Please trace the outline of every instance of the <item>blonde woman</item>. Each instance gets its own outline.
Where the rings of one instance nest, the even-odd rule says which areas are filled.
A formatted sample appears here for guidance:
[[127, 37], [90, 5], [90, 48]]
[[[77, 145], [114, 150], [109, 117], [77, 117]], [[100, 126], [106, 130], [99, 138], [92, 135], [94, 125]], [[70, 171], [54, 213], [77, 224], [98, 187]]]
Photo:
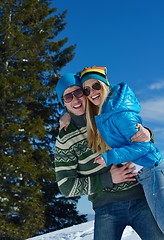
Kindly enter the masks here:
[[135, 134], [138, 130], [135, 127], [137, 123], [142, 124], [142, 120], [139, 114], [140, 112], [140, 105], [136, 97], [133, 92], [127, 84], [123, 83], [115, 85], [111, 85], [108, 80], [105, 67], [98, 67], [95, 66], [83, 69], [80, 74], [84, 92], [87, 97], [87, 105], [86, 114], [87, 122], [88, 140], [89, 146], [95, 151], [99, 151], [100, 155], [96, 158], [95, 163], [98, 163], [104, 166], [108, 166], [112, 164], [120, 164], [130, 160], [135, 163], [138, 170], [137, 180], [142, 184], [148, 204], [162, 232], [164, 233], [164, 163], [161, 151], [155, 146], [153, 142], [131, 142], [131, 136]]

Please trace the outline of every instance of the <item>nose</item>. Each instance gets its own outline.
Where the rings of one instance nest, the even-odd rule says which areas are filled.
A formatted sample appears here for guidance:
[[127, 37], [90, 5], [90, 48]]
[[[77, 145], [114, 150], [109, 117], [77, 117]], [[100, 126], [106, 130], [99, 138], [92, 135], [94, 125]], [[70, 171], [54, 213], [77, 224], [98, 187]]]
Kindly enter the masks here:
[[73, 96], [72, 102], [73, 100], [75, 102], [79, 100], [79, 98], [77, 98], [73, 93], [72, 97]]
[[94, 93], [95, 91], [96, 93], [96, 90], [92, 88], [90, 88], [90, 94]]

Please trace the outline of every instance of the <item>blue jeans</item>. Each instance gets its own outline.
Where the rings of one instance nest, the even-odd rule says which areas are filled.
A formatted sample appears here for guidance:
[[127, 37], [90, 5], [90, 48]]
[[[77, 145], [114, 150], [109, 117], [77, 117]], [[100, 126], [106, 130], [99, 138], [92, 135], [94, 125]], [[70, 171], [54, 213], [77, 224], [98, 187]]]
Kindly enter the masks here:
[[141, 184], [143, 188], [145, 195], [146, 199], [154, 217], [156, 220], [158, 225], [163, 233], [164, 233], [164, 161], [162, 161], [157, 167], [153, 168], [146, 168], [144, 167], [139, 173], [137, 177], [137, 179]]
[[123, 202], [111, 203], [107, 205], [95, 209], [95, 217], [94, 236], [94, 240], [120, 240], [124, 230], [128, 224], [135, 230], [142, 240], [164, 240], [164, 235], [159, 228], [149, 208], [145, 198], [141, 199]]

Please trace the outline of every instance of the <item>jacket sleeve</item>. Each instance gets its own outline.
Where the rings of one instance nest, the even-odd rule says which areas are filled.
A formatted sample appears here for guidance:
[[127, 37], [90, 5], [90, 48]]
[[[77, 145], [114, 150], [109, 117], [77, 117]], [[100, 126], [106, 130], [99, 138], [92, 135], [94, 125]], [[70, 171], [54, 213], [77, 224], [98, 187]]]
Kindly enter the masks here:
[[[140, 143], [132, 143], [119, 148], [113, 148], [110, 150], [102, 154], [102, 155], [106, 162], [107, 166], [113, 163], [114, 164], [119, 164], [125, 162], [131, 161], [142, 166], [147, 166], [148, 168], [148, 163], [145, 159], [146, 154], [148, 154], [152, 147], [154, 148], [151, 142], [149, 143], [144, 142], [142, 143], [138, 142]], [[154, 163], [150, 161], [150, 163], [149, 167], [151, 167], [155, 164]]]
[[79, 173], [78, 157], [75, 154], [72, 147], [71, 146], [67, 146], [67, 148], [65, 143], [63, 143], [63, 147], [61, 150], [61, 143], [60, 141], [60, 146], [59, 148], [58, 138], [56, 142], [55, 153], [55, 166], [56, 180], [60, 191], [65, 197], [69, 197], [85, 195], [91, 195], [97, 192], [101, 191], [105, 188], [108, 187], [112, 188], [113, 185], [109, 170], [105, 172], [102, 172], [100, 166], [98, 165], [95, 166], [95, 171], [93, 174], [85, 173], [87, 175], [83, 175]]
[[[149, 157], [149, 154], [152, 158], [155, 156], [152, 156], [157, 150], [152, 142], [131, 142], [130, 140], [133, 135], [138, 131], [135, 127], [137, 123], [141, 123], [141, 118], [137, 115], [132, 112], [128, 112], [118, 113], [116, 118], [115, 116], [113, 119], [112, 125], [113, 124], [117, 132], [126, 138], [127, 144], [121, 147], [116, 148], [112, 148], [112, 149], [102, 154], [102, 155], [106, 162], [107, 166], [113, 163], [113, 164], [117, 164], [122, 163], [127, 161], [131, 161], [137, 164], [144, 166], [150, 167], [154, 166], [154, 161], [146, 161], [145, 157]], [[157, 152], [156, 156], [158, 160], [158, 158], [160, 154], [161, 153]]]

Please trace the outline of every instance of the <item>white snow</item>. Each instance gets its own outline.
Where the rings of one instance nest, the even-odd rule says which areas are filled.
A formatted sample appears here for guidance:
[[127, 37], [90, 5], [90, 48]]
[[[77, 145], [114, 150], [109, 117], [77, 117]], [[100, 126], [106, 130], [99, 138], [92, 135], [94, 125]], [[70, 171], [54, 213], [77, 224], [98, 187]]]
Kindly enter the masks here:
[[[94, 220], [84, 223], [63, 229], [59, 230], [49, 233], [35, 237], [27, 239], [30, 240], [93, 240], [93, 236]], [[122, 240], [140, 240], [140, 238], [134, 230], [129, 226], [125, 228], [125, 230], [122, 237]]]

